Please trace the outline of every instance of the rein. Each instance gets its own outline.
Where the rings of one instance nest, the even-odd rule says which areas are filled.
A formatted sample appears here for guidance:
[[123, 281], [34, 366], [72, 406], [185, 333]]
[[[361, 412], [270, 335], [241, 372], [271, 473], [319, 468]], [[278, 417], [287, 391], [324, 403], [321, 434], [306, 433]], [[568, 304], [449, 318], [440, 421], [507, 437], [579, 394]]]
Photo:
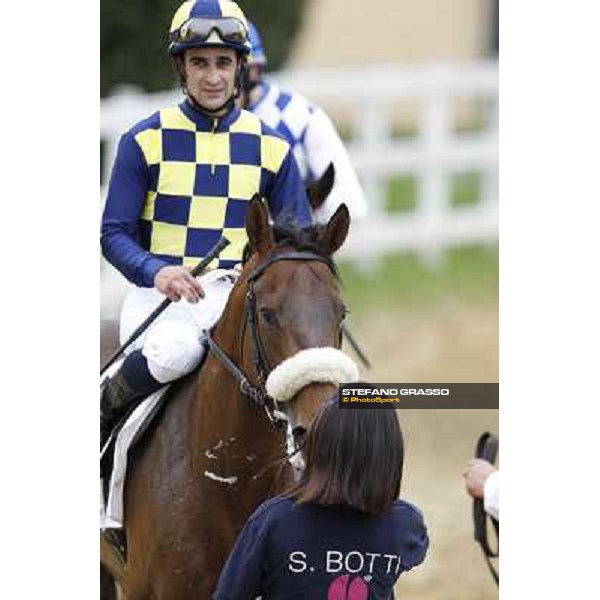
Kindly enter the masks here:
[[[499, 522], [485, 512], [483, 499], [479, 498], [474, 498], [473, 505], [474, 535], [475, 539], [480, 545], [484, 554], [488, 567], [496, 583], [499, 584], [499, 576], [491, 562], [490, 558], [496, 558], [500, 555], [498, 551], [494, 552], [489, 545], [487, 527], [487, 520], [490, 519], [495, 530], [496, 536], [499, 540]], [[481, 435], [477, 442], [475, 453], [475, 458], [483, 459], [493, 464], [496, 459], [498, 451], [498, 439], [490, 433], [486, 432]]]
[[258, 324], [254, 284], [272, 264], [284, 260], [307, 261], [317, 261], [325, 263], [331, 269], [326, 259], [312, 252], [290, 251], [272, 255], [253, 269], [247, 277], [248, 287], [246, 294], [245, 311], [246, 315], [240, 333], [240, 356], [242, 356], [245, 333], [247, 328], [250, 334], [252, 347], [252, 360], [258, 376], [258, 383], [252, 383], [244, 371], [227, 354], [212, 337], [210, 333], [206, 334], [210, 351], [230, 373], [238, 383], [241, 394], [248, 398], [260, 407], [264, 409], [270, 421], [276, 428], [281, 429], [288, 425], [288, 416], [280, 410], [277, 401], [266, 392], [266, 381], [272, 369], [261, 337]]
[[264, 409], [269, 419], [277, 428], [281, 428], [287, 424], [287, 416], [278, 409], [276, 401], [268, 395], [264, 387], [255, 385], [251, 383], [244, 373], [215, 341], [209, 331], [206, 336], [210, 351], [230, 373], [239, 384], [239, 391], [246, 397], [253, 401], [255, 404]]

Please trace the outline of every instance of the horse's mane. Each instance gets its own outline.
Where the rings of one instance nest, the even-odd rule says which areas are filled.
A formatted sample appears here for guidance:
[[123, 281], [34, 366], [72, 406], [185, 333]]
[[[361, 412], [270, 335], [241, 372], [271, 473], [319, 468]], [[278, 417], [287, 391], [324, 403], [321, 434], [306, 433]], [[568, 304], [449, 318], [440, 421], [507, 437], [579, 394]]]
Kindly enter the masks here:
[[[320, 240], [320, 235], [326, 227], [325, 225], [315, 225], [303, 228], [287, 224], [276, 224], [272, 227], [275, 244], [275, 248], [290, 247], [298, 251], [304, 251], [311, 252], [323, 258], [334, 274], [339, 280], [339, 273], [331, 255], [326, 247]], [[243, 265], [252, 255], [254, 251], [249, 241], [245, 247], [243, 253]]]

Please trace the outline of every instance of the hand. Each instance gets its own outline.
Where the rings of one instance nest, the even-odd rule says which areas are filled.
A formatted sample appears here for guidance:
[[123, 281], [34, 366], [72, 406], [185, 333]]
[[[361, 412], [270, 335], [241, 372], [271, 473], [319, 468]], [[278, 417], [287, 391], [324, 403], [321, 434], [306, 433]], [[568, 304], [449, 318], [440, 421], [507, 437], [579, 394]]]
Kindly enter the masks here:
[[473, 459], [468, 462], [468, 467], [463, 473], [467, 490], [470, 495], [476, 498], [483, 498], [484, 492], [484, 485], [486, 480], [489, 475], [498, 470], [495, 466], [487, 461], [482, 459]]
[[154, 280], [154, 284], [157, 289], [164, 294], [171, 300], [175, 302], [179, 301], [182, 297], [191, 303], [197, 303], [200, 299], [205, 297], [205, 292], [200, 284], [190, 273], [191, 268], [180, 266], [164, 266], [156, 274]]

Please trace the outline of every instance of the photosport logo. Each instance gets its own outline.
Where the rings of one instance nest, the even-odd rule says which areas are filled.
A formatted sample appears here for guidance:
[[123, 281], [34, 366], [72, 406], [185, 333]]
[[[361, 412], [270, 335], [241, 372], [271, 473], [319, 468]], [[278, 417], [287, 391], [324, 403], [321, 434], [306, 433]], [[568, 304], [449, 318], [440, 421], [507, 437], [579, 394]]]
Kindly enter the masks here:
[[437, 408], [474, 409], [478, 408], [499, 409], [499, 383], [373, 383], [367, 384], [361, 382], [340, 384], [338, 392], [339, 407], [343, 409], [382, 408]]

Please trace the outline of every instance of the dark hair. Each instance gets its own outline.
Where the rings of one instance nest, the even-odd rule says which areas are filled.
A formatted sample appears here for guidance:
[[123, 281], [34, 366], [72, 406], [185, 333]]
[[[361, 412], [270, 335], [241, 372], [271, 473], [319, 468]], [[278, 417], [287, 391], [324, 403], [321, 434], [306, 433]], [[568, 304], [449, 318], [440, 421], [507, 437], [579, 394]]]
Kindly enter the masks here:
[[317, 414], [307, 433], [305, 448], [306, 467], [298, 483], [284, 494], [300, 502], [349, 507], [369, 514], [380, 515], [388, 513], [394, 500], [399, 496], [403, 469], [404, 451], [403, 439], [396, 410], [371, 408], [361, 409], [339, 409], [337, 393], [322, 408]]
[[[296, 225], [292, 217], [288, 220], [284, 220], [272, 226], [273, 237], [276, 247], [291, 246], [294, 250], [311, 252], [323, 258], [331, 270], [335, 277], [339, 279], [339, 272], [335, 263], [330, 253], [320, 240], [320, 235], [325, 230], [325, 225], [314, 225], [302, 228]], [[249, 242], [244, 246], [242, 262], [245, 265], [254, 252], [254, 249]]]

